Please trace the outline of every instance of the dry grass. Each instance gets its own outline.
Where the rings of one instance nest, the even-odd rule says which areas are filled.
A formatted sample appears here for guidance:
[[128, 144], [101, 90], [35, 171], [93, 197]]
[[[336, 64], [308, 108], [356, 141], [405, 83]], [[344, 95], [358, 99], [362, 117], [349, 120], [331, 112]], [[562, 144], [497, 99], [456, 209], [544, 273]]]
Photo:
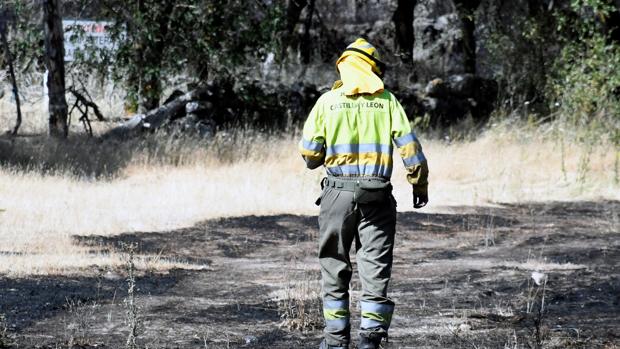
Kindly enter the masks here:
[[[281, 213], [316, 214], [315, 199], [319, 192], [318, 183], [324, 172], [306, 170], [296, 150], [296, 136], [267, 136], [250, 132], [238, 132], [233, 135], [222, 133], [212, 142], [173, 138], [150, 137], [143, 141], [114, 144], [75, 137], [69, 141], [59, 143], [41, 138], [25, 138], [12, 143], [0, 138], [0, 273], [14, 276], [73, 273], [91, 265], [118, 267], [123, 262], [115, 253], [93, 253], [92, 249], [74, 245], [73, 235], [107, 235], [140, 231], [158, 231], [190, 226], [201, 220], [223, 216], [264, 215]], [[425, 212], [447, 211], [451, 205], [493, 205], [497, 203], [558, 200], [620, 199], [620, 190], [615, 181], [614, 165], [617, 149], [603, 145], [593, 147], [589, 153], [585, 181], [577, 180], [584, 167], [584, 149], [574, 144], [565, 144], [563, 158], [560, 143], [546, 136], [545, 130], [500, 126], [489, 131], [474, 141], [448, 144], [441, 141], [423, 140], [431, 171], [430, 203]], [[402, 164], [397, 160], [393, 180], [400, 211], [412, 210], [410, 188], [405, 181]], [[162, 270], [178, 267], [195, 268], [199, 266], [159, 259], [154, 262], [152, 256], [138, 256], [136, 264]], [[39, 131], [40, 125], [27, 125], [30, 131]], [[12, 122], [0, 119], [0, 128]]]
[[273, 293], [273, 297], [277, 303], [279, 313], [282, 320], [280, 326], [292, 330], [298, 330], [303, 332], [312, 331], [321, 328], [323, 323], [322, 300], [320, 291], [321, 287], [320, 281], [318, 277], [319, 271], [305, 270], [302, 276], [292, 274], [289, 269], [287, 277], [287, 281], [284, 286]]

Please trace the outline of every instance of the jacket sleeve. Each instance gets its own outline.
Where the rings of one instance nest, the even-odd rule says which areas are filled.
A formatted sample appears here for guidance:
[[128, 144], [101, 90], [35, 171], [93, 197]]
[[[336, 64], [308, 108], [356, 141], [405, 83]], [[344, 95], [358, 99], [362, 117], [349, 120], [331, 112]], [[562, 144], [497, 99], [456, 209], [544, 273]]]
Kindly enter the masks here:
[[324, 164], [325, 158], [325, 135], [323, 123], [323, 108], [319, 100], [312, 109], [304, 125], [302, 138], [299, 144], [299, 150], [309, 169], [314, 169]]
[[401, 156], [406, 169], [408, 182], [412, 184], [414, 193], [419, 194], [427, 194], [428, 180], [428, 173], [429, 173], [427, 161], [422, 150], [422, 147], [414, 132], [412, 130], [406, 115], [401, 105], [396, 98], [392, 96], [390, 105], [391, 109], [392, 126], [391, 133], [392, 139], [398, 150]]

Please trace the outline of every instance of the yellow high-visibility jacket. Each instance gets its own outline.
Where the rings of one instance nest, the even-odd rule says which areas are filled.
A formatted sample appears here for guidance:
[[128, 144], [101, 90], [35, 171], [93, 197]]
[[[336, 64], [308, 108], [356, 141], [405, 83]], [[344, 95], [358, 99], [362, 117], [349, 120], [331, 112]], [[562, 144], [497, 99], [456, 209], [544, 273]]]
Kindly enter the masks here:
[[403, 108], [393, 94], [386, 90], [372, 95], [346, 96], [339, 87], [322, 95], [311, 111], [304, 125], [303, 138], [300, 142], [299, 149], [309, 168], [313, 169], [324, 165], [329, 176], [365, 176], [391, 178], [393, 164], [393, 144], [397, 146], [407, 171], [407, 179], [417, 193], [426, 193], [428, 182], [428, 166], [420, 143], [412, 130]]

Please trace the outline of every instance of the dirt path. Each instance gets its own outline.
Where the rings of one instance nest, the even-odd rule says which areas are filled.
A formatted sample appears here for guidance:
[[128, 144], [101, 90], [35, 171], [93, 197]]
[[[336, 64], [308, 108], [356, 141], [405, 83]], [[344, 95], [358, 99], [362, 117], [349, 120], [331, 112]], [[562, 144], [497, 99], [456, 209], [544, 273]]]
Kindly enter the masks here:
[[[536, 348], [538, 342], [545, 348], [617, 348], [620, 344], [620, 201], [506, 205], [496, 208], [460, 207], [451, 214], [400, 213], [391, 294], [397, 304], [388, 348]], [[283, 326], [281, 297], [313, 308], [308, 320], [311, 324], [317, 312], [318, 265], [316, 259], [316, 217], [280, 215], [263, 217], [243, 217], [208, 221], [191, 228], [168, 232], [149, 232], [108, 237], [75, 237], [75, 243], [115, 249], [119, 241], [139, 243], [141, 252], [207, 266], [201, 271], [174, 270], [166, 274], [143, 271], [137, 281], [143, 325], [139, 343], [152, 348], [316, 348], [321, 337], [320, 329], [298, 332]], [[9, 329], [4, 341], [20, 348], [64, 348], [70, 340], [81, 345], [76, 347], [118, 348], [123, 346], [126, 336], [123, 300], [126, 295], [125, 280], [120, 271], [101, 270], [94, 267], [79, 277], [42, 277], [23, 279], [0, 278], [0, 314], [4, 313]], [[541, 286], [536, 285], [531, 276], [533, 271], [540, 272]], [[360, 324], [355, 305], [353, 327]], [[539, 312], [543, 294], [544, 285], [544, 312]], [[351, 287], [359, 291], [357, 279]], [[354, 291], [352, 295], [354, 302], [360, 293]]]

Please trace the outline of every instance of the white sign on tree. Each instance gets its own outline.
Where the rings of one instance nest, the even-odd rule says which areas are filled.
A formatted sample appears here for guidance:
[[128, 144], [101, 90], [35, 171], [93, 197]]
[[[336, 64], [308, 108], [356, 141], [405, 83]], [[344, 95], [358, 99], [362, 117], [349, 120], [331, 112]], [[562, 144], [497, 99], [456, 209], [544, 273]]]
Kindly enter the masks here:
[[77, 20], [69, 20], [65, 19], [63, 22], [64, 35], [65, 57], [65, 62], [71, 62], [75, 60], [75, 51], [81, 51], [85, 54], [93, 54], [84, 49], [91, 47], [99, 49], [114, 49], [115, 45], [111, 39], [109, 28], [112, 23], [103, 21]]

